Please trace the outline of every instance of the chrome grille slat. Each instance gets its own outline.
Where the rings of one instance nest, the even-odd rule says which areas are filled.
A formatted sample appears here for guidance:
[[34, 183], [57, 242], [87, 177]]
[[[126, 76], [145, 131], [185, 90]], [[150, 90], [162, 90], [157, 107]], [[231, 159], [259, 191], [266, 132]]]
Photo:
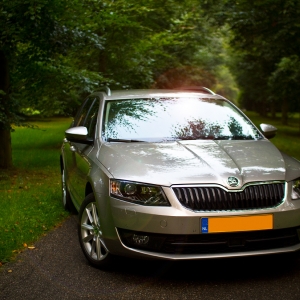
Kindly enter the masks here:
[[179, 201], [184, 207], [197, 211], [212, 211], [235, 210], [241, 209], [245, 210], [250, 209], [256, 209], [276, 207], [283, 202], [284, 196], [284, 183], [272, 183], [268, 184], [252, 185], [246, 187], [243, 191], [226, 191], [219, 187], [172, 187]]

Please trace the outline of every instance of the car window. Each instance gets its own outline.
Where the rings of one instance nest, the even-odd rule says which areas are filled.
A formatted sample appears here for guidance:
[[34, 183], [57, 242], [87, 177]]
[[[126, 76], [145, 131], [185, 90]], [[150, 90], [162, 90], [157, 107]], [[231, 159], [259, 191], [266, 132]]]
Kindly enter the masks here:
[[222, 99], [218, 99], [190, 97], [179, 97], [177, 98], [134, 99], [107, 101], [105, 109], [102, 132], [104, 139], [125, 139], [149, 141], [160, 142], [158, 141], [181, 140], [208, 139], [233, 139], [237, 140], [254, 139], [260, 139], [262, 136], [249, 120], [236, 108], [228, 102]]
[[88, 112], [86, 116], [85, 121], [83, 125], [84, 126], [88, 129], [88, 137], [93, 138], [94, 138], [96, 125], [97, 121], [97, 117], [99, 108], [99, 101], [101, 101], [97, 98], [95, 98], [93, 103]]
[[87, 115], [95, 99], [95, 97], [88, 97], [84, 102], [81, 107], [78, 111], [78, 112], [75, 118], [73, 123], [73, 127], [80, 126], [84, 126], [84, 125], [86, 118]]

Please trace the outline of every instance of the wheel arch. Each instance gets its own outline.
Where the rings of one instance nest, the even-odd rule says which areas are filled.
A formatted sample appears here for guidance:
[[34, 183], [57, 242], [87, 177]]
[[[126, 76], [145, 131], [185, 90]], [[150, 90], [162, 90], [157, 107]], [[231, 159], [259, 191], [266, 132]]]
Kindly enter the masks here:
[[90, 182], [89, 181], [86, 183], [85, 192], [85, 196], [86, 196], [92, 193], [95, 195], [95, 193], [92, 186]]

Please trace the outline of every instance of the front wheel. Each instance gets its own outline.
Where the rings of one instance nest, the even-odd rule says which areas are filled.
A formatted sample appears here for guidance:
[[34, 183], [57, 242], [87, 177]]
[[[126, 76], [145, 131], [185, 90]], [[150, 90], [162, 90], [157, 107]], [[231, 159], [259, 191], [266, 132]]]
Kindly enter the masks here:
[[80, 245], [84, 254], [87, 259], [93, 266], [98, 267], [103, 267], [109, 265], [112, 259], [112, 256], [109, 252], [104, 243], [102, 237], [102, 231], [97, 208], [96, 202], [93, 194], [89, 194], [85, 199], [82, 204], [79, 213], [79, 220], [78, 233]]

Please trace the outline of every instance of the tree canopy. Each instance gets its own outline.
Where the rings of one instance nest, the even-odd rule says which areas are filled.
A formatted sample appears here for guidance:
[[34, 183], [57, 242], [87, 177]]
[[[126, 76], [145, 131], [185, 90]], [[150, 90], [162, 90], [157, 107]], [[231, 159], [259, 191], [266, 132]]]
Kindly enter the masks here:
[[235, 58], [232, 62], [232, 71], [235, 75], [236, 80], [242, 92], [241, 97], [241, 103], [244, 107], [256, 110], [265, 115], [268, 108], [274, 111], [282, 111], [283, 123], [287, 123], [288, 112], [299, 109], [299, 100], [297, 100], [297, 95], [300, 91], [300, 86], [294, 82], [299, 82], [300, 71], [299, 66], [300, 32], [300, 2], [297, 0], [256, 0], [252, 1], [242, 0], [237, 1], [233, 0], [226, 0], [213, 4], [215, 20], [220, 24], [226, 24], [230, 27], [232, 52]]
[[231, 98], [236, 98], [237, 92], [236, 82], [240, 91], [240, 103], [244, 108], [257, 110], [264, 114], [267, 109], [277, 110], [281, 109], [283, 113], [283, 121], [287, 122], [288, 112], [299, 108], [299, 102], [296, 97], [299, 87], [299, 24], [300, 3], [295, 0], [256, 0], [252, 1], [240, 0], [204, 1], [190, 0], [30, 0], [2, 0], [0, 6], [0, 118], [0, 142], [2, 146], [0, 152], [0, 169], [12, 166], [10, 134], [13, 124], [20, 125], [26, 122], [23, 115], [37, 111], [44, 116], [59, 115], [72, 115], [86, 95], [101, 85], [108, 85], [113, 89], [136, 88], [171, 88], [189, 85], [203, 85]]

